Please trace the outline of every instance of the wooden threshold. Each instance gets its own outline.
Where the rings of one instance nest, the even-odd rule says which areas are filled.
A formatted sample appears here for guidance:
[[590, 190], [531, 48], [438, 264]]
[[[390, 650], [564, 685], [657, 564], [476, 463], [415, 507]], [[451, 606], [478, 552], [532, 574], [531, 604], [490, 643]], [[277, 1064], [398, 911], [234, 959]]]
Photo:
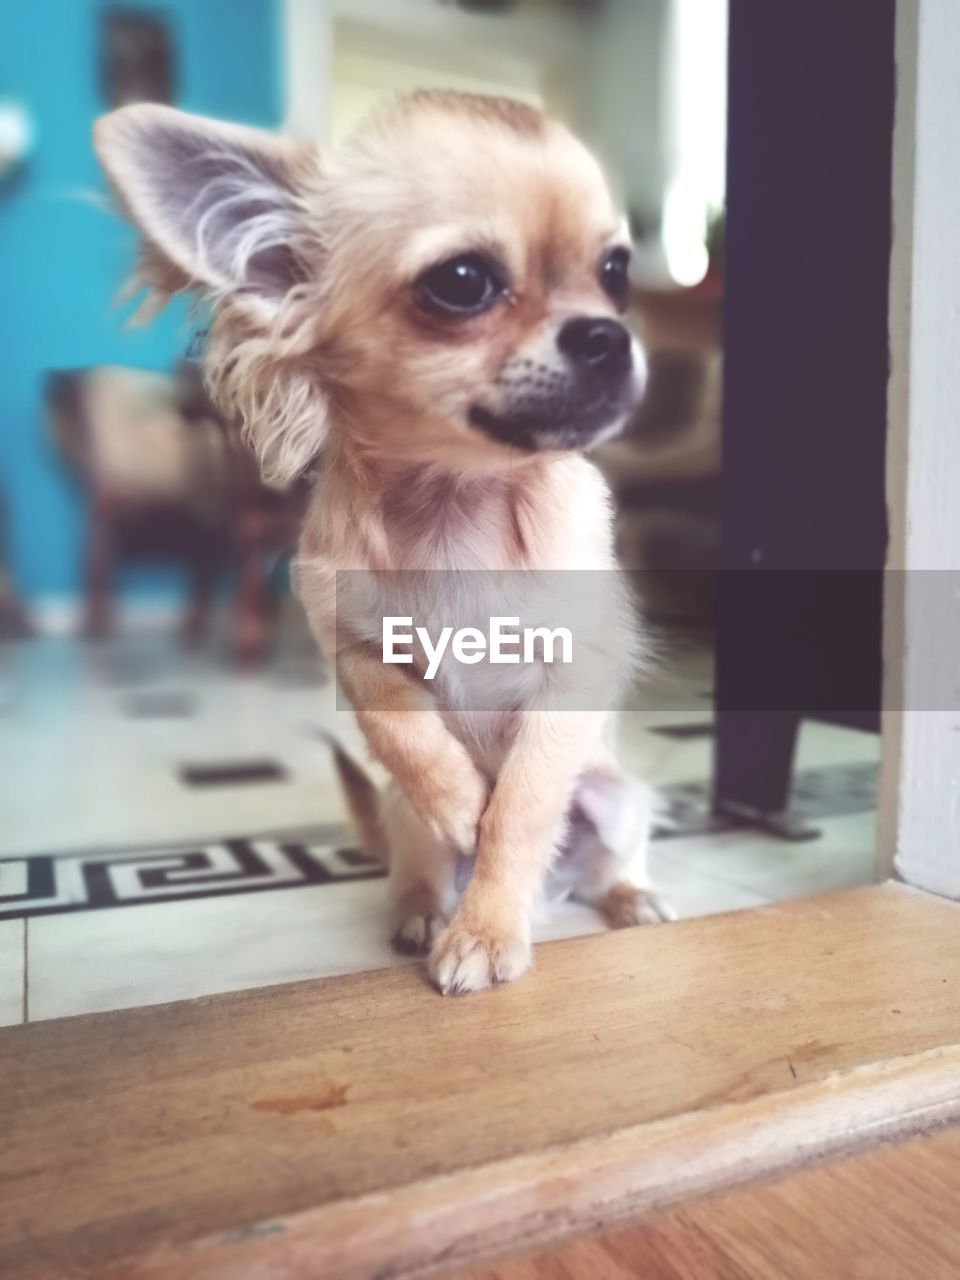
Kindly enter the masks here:
[[220, 1280], [393, 1276], [461, 1269], [498, 1254], [548, 1244], [717, 1190], [960, 1116], [960, 906], [893, 884], [661, 927], [558, 942], [537, 948], [535, 972], [517, 984], [461, 1000], [436, 997], [417, 966], [9, 1029], [0, 1036], [0, 1275], [34, 1280]]

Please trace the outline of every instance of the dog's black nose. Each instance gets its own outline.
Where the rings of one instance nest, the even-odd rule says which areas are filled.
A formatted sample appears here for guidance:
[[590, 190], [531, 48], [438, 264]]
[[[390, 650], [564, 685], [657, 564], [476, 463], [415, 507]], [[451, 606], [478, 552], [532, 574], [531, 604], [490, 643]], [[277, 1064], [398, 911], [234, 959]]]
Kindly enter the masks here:
[[623, 374], [631, 367], [631, 342], [629, 333], [623, 325], [611, 319], [599, 319], [588, 317], [577, 317], [567, 321], [560, 329], [557, 340], [560, 350], [578, 366], [609, 374]]

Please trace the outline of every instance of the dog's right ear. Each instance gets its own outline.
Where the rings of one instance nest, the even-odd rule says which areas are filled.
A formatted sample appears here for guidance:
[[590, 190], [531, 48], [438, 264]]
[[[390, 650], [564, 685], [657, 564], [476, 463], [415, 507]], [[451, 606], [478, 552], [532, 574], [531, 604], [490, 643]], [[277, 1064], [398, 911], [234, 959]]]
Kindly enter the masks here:
[[313, 149], [260, 131], [193, 116], [159, 104], [133, 104], [97, 120], [94, 131], [96, 153], [126, 213], [143, 234], [147, 258], [166, 268], [165, 292], [195, 288], [216, 298], [228, 298], [256, 319], [269, 320], [291, 288], [305, 279], [310, 257], [310, 225], [306, 197], [318, 166]]
[[96, 153], [127, 215], [143, 234], [143, 251], [137, 281], [148, 286], [159, 302], [180, 291], [197, 290], [213, 300], [220, 312], [212, 329], [204, 363], [207, 383], [223, 411], [236, 415], [258, 456], [265, 479], [285, 483], [300, 475], [323, 447], [327, 416], [326, 395], [299, 359], [308, 348], [317, 300], [302, 286], [321, 270], [321, 234], [310, 213], [318, 208], [319, 158], [314, 148], [255, 130], [188, 115], [157, 104], [134, 104], [120, 109], [96, 122]]

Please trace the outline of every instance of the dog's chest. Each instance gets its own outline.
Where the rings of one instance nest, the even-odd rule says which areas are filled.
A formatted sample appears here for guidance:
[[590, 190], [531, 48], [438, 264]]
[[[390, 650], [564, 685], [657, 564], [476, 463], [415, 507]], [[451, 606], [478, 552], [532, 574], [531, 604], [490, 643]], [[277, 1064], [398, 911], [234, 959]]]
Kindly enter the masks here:
[[542, 691], [555, 657], [559, 664], [565, 655], [558, 646], [545, 645], [539, 636], [527, 644], [525, 635], [536, 628], [554, 629], [572, 621], [557, 593], [563, 575], [526, 570], [432, 569], [339, 575], [338, 616], [350, 619], [350, 629], [379, 652], [385, 662], [395, 662], [426, 687], [441, 708], [483, 712], [522, 709], [534, 702]]
[[494, 478], [481, 477], [457, 481], [448, 476], [412, 475], [407, 483], [396, 483], [384, 496], [382, 506], [384, 525], [397, 568], [440, 571], [515, 567], [521, 563], [523, 550], [519, 540], [514, 492], [510, 486]]
[[[388, 659], [388, 645], [402, 672], [423, 686], [457, 737], [491, 765], [508, 745], [520, 712], [549, 706], [595, 709], [607, 706], [607, 692], [590, 690], [599, 673], [606, 683], [612, 666], [618, 666], [619, 589], [604, 557], [605, 510], [597, 509], [590, 537], [583, 538], [583, 523], [561, 509], [555, 494], [543, 490], [542, 512], [528, 490], [520, 508], [508, 485], [485, 479], [456, 485], [412, 477], [409, 486], [386, 496], [381, 508], [387, 545], [394, 566], [337, 574], [337, 626]], [[496, 630], [511, 637], [497, 650]]]

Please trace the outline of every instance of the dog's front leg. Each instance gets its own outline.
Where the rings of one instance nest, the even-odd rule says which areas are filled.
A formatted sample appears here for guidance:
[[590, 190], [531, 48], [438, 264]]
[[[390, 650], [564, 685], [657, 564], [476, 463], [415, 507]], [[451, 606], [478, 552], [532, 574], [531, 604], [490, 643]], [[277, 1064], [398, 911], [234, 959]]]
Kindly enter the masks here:
[[568, 803], [570, 792], [582, 765], [594, 749], [605, 718], [593, 712], [557, 712], [535, 711], [526, 713], [481, 819], [474, 873], [450, 924], [437, 939], [428, 963], [433, 980], [443, 994], [471, 992], [518, 977], [529, 967], [531, 956], [531, 908], [543, 880]]
[[371, 753], [386, 767], [413, 808], [434, 835], [449, 846], [452, 853], [472, 854], [476, 848], [479, 821], [489, 794], [489, 786], [464, 747], [448, 729], [427, 692], [397, 668], [384, 666], [376, 654], [359, 645], [337, 656], [338, 675], [352, 703]]

